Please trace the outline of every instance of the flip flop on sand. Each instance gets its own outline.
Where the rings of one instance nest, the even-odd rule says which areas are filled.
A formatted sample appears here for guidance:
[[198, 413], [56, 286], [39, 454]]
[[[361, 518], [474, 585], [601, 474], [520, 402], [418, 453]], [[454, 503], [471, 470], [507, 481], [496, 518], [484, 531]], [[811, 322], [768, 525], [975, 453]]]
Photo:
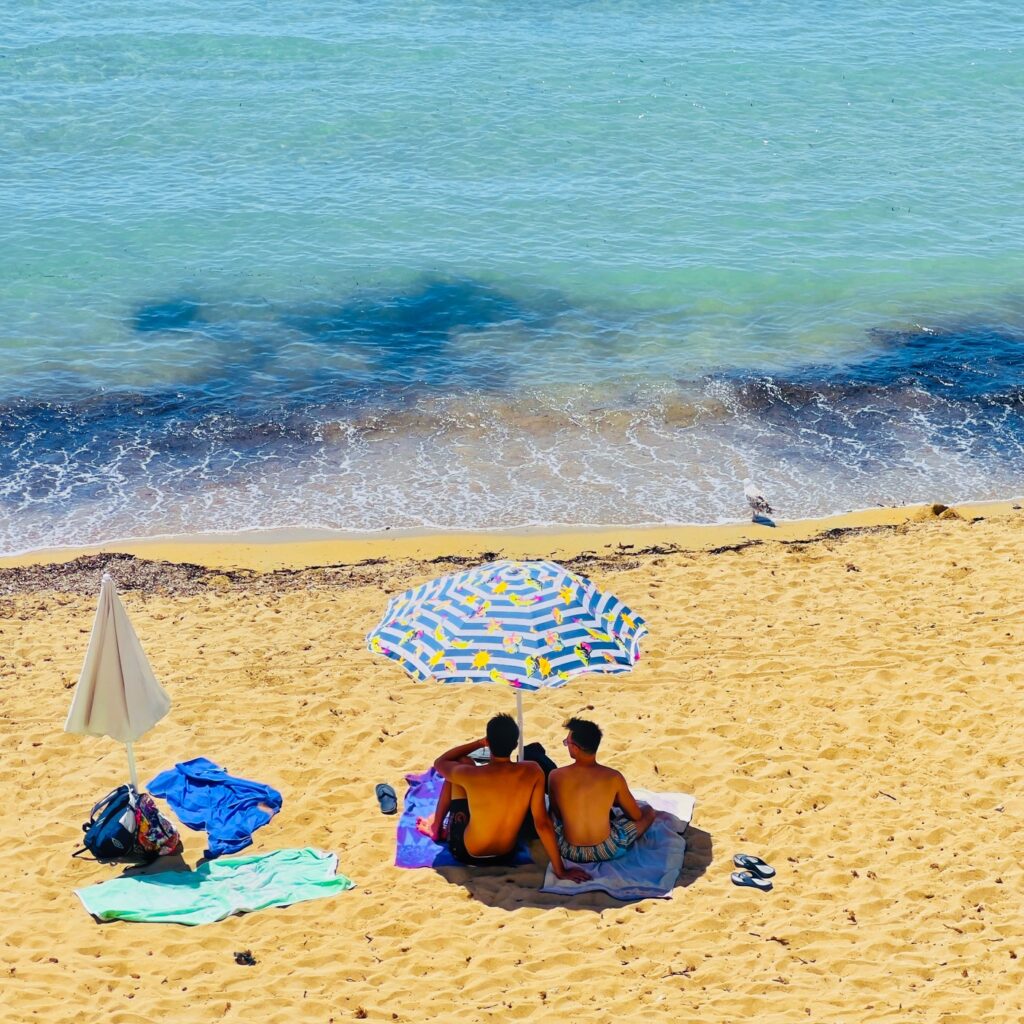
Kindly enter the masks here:
[[776, 874], [776, 870], [759, 857], [752, 855], [741, 853], [734, 856], [733, 860], [735, 867], [748, 871], [757, 877], [764, 879], [768, 879], [773, 878]]
[[765, 879], [757, 877], [748, 871], [734, 872], [731, 875], [731, 880], [733, 884], [741, 887], [749, 887], [759, 889], [760, 891], [767, 892], [772, 890], [773, 886], [771, 882]]
[[392, 815], [396, 813], [398, 808], [397, 796], [395, 790], [388, 784], [382, 783], [376, 785], [375, 790], [376, 796], [382, 813], [386, 815]]

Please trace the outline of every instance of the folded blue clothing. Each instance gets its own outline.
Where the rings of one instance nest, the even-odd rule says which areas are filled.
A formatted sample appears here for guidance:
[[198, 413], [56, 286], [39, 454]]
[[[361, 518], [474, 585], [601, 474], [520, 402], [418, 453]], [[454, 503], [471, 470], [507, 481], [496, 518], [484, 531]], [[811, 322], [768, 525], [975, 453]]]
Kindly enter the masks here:
[[204, 856], [211, 858], [227, 853], [236, 853], [252, 844], [252, 833], [270, 820], [281, 808], [283, 800], [279, 792], [264, 784], [232, 776], [223, 768], [206, 758], [200, 757], [175, 765], [173, 769], [162, 772], [149, 782], [148, 789], [152, 795], [165, 799], [181, 822], [189, 828], [207, 831], [209, 844]]

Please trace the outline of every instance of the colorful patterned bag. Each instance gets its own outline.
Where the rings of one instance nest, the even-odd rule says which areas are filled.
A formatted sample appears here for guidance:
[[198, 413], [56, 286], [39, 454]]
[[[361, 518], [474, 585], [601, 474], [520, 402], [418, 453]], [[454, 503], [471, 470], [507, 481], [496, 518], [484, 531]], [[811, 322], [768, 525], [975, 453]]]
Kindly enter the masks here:
[[142, 793], [138, 797], [135, 809], [137, 826], [136, 837], [136, 847], [144, 854], [152, 858], [174, 854], [180, 850], [181, 844], [179, 833], [157, 807], [152, 797], [147, 793]]

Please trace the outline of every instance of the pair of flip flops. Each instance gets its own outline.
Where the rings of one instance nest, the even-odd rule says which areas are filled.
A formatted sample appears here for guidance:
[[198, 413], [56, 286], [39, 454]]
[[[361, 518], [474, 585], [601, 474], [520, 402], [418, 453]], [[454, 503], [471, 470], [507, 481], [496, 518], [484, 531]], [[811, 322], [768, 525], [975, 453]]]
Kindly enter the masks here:
[[734, 856], [733, 861], [734, 865], [742, 870], [731, 873], [731, 880], [736, 886], [756, 888], [764, 892], [772, 891], [773, 886], [771, 879], [776, 875], [775, 869], [769, 865], [762, 859], [753, 855], [740, 853]]
[[393, 787], [386, 783], [376, 784], [375, 793], [382, 813], [386, 815], [392, 815], [397, 813], [398, 806], [397, 795]]

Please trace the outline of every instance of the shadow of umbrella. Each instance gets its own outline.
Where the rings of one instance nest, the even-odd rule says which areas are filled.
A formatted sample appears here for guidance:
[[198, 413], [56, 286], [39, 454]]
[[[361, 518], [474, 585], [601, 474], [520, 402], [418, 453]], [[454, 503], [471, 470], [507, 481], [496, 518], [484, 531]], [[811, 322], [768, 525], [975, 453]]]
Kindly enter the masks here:
[[684, 834], [687, 846], [683, 865], [676, 887], [681, 888], [687, 888], [692, 885], [705, 874], [713, 861], [713, 843], [712, 836], [707, 832], [690, 824]]
[[[494, 908], [511, 911], [523, 908], [548, 909], [560, 908], [565, 910], [597, 913], [641, 902], [652, 897], [634, 900], [620, 900], [602, 892], [586, 892], [573, 896], [539, 891], [545, 876], [545, 861], [536, 855], [542, 851], [538, 842], [531, 846], [535, 863], [512, 868], [442, 867], [434, 869], [451, 884], [463, 887], [474, 899]], [[708, 832], [689, 824], [684, 835], [687, 845], [683, 867], [672, 890], [673, 894], [691, 886], [705, 874], [713, 861], [713, 840]]]

